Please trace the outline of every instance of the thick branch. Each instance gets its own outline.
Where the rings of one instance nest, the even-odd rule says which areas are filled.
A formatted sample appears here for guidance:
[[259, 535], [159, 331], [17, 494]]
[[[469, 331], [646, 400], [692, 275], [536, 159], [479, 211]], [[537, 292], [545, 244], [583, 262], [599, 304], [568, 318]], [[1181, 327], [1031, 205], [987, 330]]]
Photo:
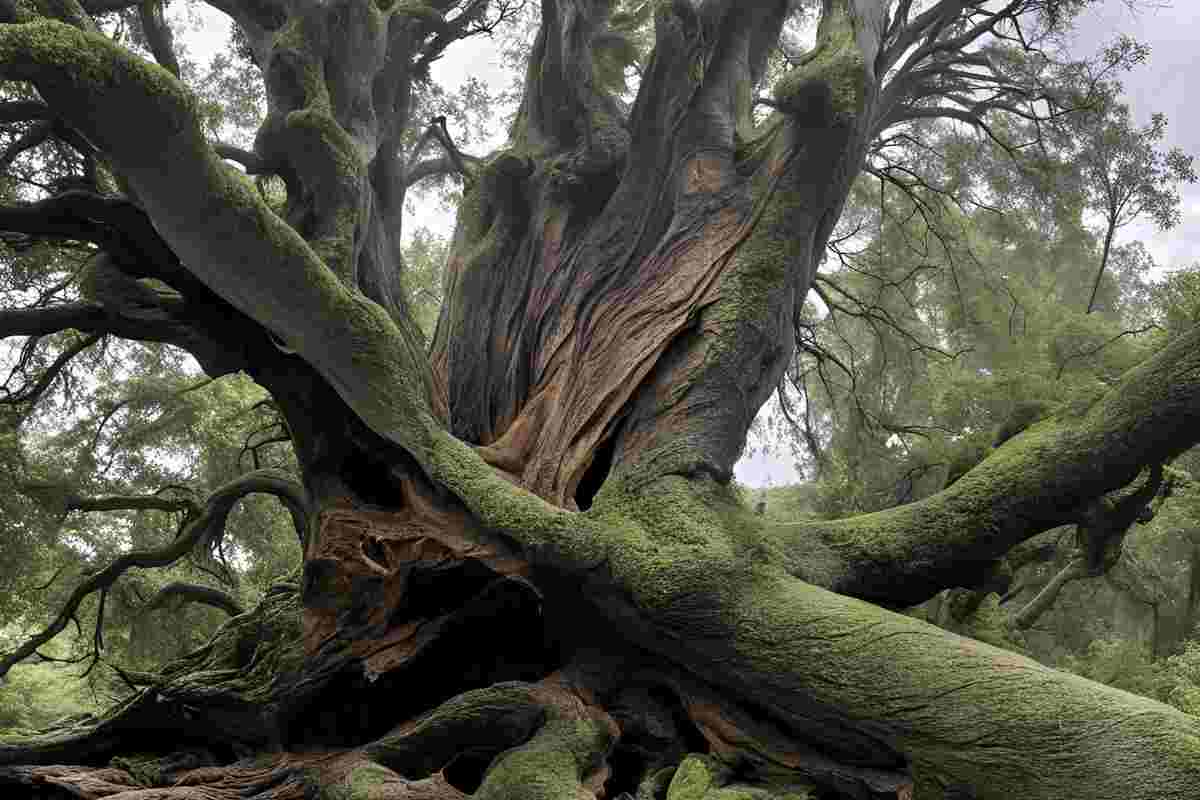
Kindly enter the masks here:
[[242, 165], [245, 169], [247, 174], [252, 175], [262, 174], [270, 171], [265, 161], [254, 152], [228, 144], [220, 143], [214, 143], [213, 150], [222, 158], [235, 161]]
[[1008, 442], [944, 491], [917, 503], [834, 522], [817, 522], [780, 530], [790, 541], [797, 574], [846, 594], [902, 606], [918, 604], [945, 588], [961, 585], [973, 568], [981, 574], [1014, 545], [1054, 526], [1077, 522], [1090, 501], [1129, 484], [1145, 466], [1166, 461], [1200, 440], [1200, 332], [1197, 327], [1130, 372], [1082, 417], [1044, 420]]
[[109, 197], [87, 191], [71, 190], [33, 203], [0, 207], [0, 230], [42, 237], [72, 239], [92, 242], [107, 250], [137, 277], [149, 275], [174, 283], [182, 277], [176, 256], [155, 230], [150, 219], [142, 208], [125, 198]]
[[[314, 367], [369, 426], [415, 455], [428, 449], [428, 432], [439, 425], [428, 409], [433, 389], [427, 361], [417, 341], [400, 329], [387, 310], [347, 286], [296, 231], [273, 213], [242, 173], [224, 165], [204, 137], [194, 99], [180, 83], [101, 37], [86, 35], [51, 21], [0, 28], [0, 71], [9, 78], [33, 81], [50, 103], [104, 151], [130, 182], [160, 235], [189, 270], [230, 303], [267, 328]], [[77, 68], [81, 58], [97, 64], [97, 71], [115, 76], [99, 82]], [[140, 121], [135, 128], [126, 124], [133, 115]], [[343, 357], [347, 351], [360, 354], [355, 360]]]
[[245, 611], [231, 595], [217, 588], [196, 584], [181, 582], [172, 582], [158, 590], [143, 608], [144, 612], [156, 610], [176, 602], [183, 603], [200, 603], [224, 611], [231, 616], [238, 616]]
[[80, 511], [85, 513], [127, 510], [138, 511], [154, 510], [170, 512], [184, 512], [194, 516], [202, 513], [202, 509], [194, 501], [184, 498], [174, 498], [157, 495], [111, 495], [86, 498], [77, 496], [68, 496], [66, 503], [66, 511]]
[[182, 74], [174, 48], [172, 32], [163, 15], [162, 0], [142, 0], [138, 10], [141, 23], [152, 53], [159, 64], [177, 78]]
[[460, 174], [465, 175], [469, 174], [461, 162], [449, 156], [427, 159], [416, 163], [407, 170], [404, 176], [404, 182], [406, 186], [411, 186], [429, 178]]
[[8, 101], [0, 103], [0, 123], [7, 123], [36, 120], [45, 120], [53, 118], [53, 114], [48, 106], [39, 101], [29, 100], [21, 100], [17, 101]]

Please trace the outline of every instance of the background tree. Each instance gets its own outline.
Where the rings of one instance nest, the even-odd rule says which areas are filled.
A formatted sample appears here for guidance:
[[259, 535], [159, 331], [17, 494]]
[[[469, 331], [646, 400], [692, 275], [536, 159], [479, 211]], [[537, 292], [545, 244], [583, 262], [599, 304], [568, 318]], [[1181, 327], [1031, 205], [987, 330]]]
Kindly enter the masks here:
[[[266, 391], [289, 436], [299, 478], [262, 466], [196, 493], [95, 497], [47, 480], [42, 507], [165, 510], [182, 516], [176, 534], [160, 548], [126, 551], [78, 586], [103, 596], [124, 566], [163, 563], [217, 541], [245, 495], [281, 498], [303, 537], [303, 576], [273, 583], [253, 611], [233, 617], [202, 647], [144, 677], [148, 684], [103, 714], [0, 746], [3, 782], [66, 787], [76, 795], [239, 796], [461, 797], [752, 796], [935, 797], [939, 795], [1192, 797], [1200, 783], [1195, 750], [1200, 722], [1173, 707], [1119, 692], [893, 612], [953, 586], [986, 584], [1012, 547], [1137, 489], [1200, 436], [1195, 329], [1123, 375], [1083, 410], [1033, 424], [937, 495], [871, 514], [782, 526], [747, 510], [729, 480], [753, 418], [791, 363], [797, 318], [853, 185], [879, 138], [943, 116], [977, 126], [1050, 98], [1005, 56], [1063, 25], [1085, 2], [821, 2], [814, 45], [767, 87], [768, 58], [795, 3], [655, 2], [651, 53], [622, 31], [636, 7], [599, 0], [543, 1], [519, 107], [503, 150], [469, 159], [441, 121], [414, 115], [428, 65], [452, 40], [489, 29], [513, 9], [485, 2], [221, 3], [263, 79], [267, 109], [250, 150], [217, 141], [151, 13], [139, 16], [158, 67], [114, 42], [94, 18], [122, 2], [0, 6], [0, 76], [24, 84], [3, 111], [17, 128], [54, 121], [44, 139], [14, 133], [20, 152], [55, 147], [40, 193], [13, 197], [0, 218], [14, 243], [81, 242], [87, 263], [55, 300], [0, 313], [0, 334], [44, 337], [70, 329], [182, 347], [214, 378], [243, 371]], [[464, 186], [436, 330], [427, 351], [406, 290], [400, 233], [405, 193], [420, 176], [460, 173]], [[613, 58], [640, 73], [631, 107], [615, 94]], [[32, 655], [70, 610], [7, 654], [7, 664]]]

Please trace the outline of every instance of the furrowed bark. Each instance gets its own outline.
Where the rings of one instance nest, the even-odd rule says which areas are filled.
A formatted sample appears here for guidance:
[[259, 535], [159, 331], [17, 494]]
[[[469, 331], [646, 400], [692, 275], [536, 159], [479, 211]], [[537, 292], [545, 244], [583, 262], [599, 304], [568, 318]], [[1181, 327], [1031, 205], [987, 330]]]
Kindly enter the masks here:
[[[783, 331], [812, 274], [860, 158], [866, 123], [860, 120], [862, 93], [833, 92], [853, 81], [854, 62], [837, 54], [855, 45], [836, 36], [837, 19], [826, 27], [828, 58], [815, 60], [780, 89], [782, 112], [754, 131], [746, 92], [760, 68], [761, 41], [774, 41], [787, 4], [759, 3], [748, 12], [711, 2], [697, 11], [682, 3], [661, 7], [656, 18], [657, 45], [625, 132], [611, 126], [612, 107], [562, 71], [561, 63], [588, 64], [585, 33], [572, 37], [544, 24], [532, 58], [527, 97], [513, 133], [514, 146], [489, 164], [462, 209], [448, 271], [448, 301], [434, 342], [435, 371], [446, 384], [454, 434], [484, 446], [485, 457], [555, 504], [572, 505], [590, 467], [602, 481], [612, 462], [645, 470], [647, 479], [671, 472], [705, 472], [727, 477], [754, 413], [765, 399], [790, 353]], [[549, 129], [542, 107], [549, 102], [580, 109], [571, 125], [591, 120], [590, 137], [569, 126]], [[593, 17], [578, 8], [569, 17], [577, 26]], [[584, 505], [596, 486], [584, 489]]]

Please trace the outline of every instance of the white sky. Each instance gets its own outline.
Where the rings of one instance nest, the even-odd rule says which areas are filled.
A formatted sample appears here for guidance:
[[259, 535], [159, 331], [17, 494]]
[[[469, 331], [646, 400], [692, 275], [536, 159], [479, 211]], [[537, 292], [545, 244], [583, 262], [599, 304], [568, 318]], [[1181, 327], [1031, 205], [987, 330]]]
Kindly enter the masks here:
[[[1186, 0], [1141, 2], [1149, 7], [1132, 12], [1124, 0], [1104, 0], [1080, 17], [1072, 45], [1073, 54], [1079, 57], [1093, 55], [1121, 34], [1128, 34], [1152, 48], [1149, 63], [1125, 76], [1126, 98], [1138, 122], [1144, 124], [1153, 112], [1165, 112], [1170, 120], [1165, 146], [1180, 146], [1190, 153], [1200, 155], [1200, 119], [1194, 119], [1187, 89], [1200, 73], [1200, 1]], [[1194, 185], [1184, 189], [1183, 223], [1171, 232], [1158, 232], [1150, 225], [1138, 222], [1119, 231], [1118, 243], [1141, 239], [1162, 268], [1181, 268], [1200, 259], [1200, 187]], [[452, 92], [469, 76], [482, 78], [497, 92], [507, 87], [510, 78], [500, 68], [498, 51], [490, 40], [479, 37], [452, 45], [432, 69], [433, 79]], [[788, 457], [759, 454], [737, 463], [737, 480], [752, 487], [785, 485], [799, 480]], [[212, 22], [207, 33], [183, 35], [192, 57], [203, 64], [227, 42], [228, 22], [217, 12], [207, 13]], [[405, 218], [406, 234], [421, 226], [448, 235], [453, 227], [453, 216], [442, 208], [436, 198], [431, 197], [417, 204]]]

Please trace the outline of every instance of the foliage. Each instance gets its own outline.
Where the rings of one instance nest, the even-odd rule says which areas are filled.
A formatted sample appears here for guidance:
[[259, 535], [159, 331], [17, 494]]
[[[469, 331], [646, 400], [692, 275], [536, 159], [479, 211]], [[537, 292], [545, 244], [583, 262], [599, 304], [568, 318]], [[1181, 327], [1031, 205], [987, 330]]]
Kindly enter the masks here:
[[86, 683], [79, 680], [78, 670], [66, 665], [45, 662], [37, 664], [23, 664], [11, 671], [0, 686], [0, 735], [42, 729], [58, 719], [80, 713], [96, 712], [108, 702], [108, 698], [95, 695]]
[[[1166, 226], [1177, 212], [1176, 181], [1189, 179], [1186, 155], [1155, 149], [1166, 120], [1158, 117], [1153, 132], [1130, 130], [1127, 109], [1105, 93], [1105, 105], [1089, 107], [1085, 121], [1070, 115], [1072, 128], [1047, 127], [1039, 147], [1017, 152], [995, 142], [1039, 135], [1008, 118], [996, 122], [987, 140], [926, 121], [878, 149], [854, 192], [830, 252], [835, 256], [814, 286], [825, 313], [811, 316], [801, 331], [801, 350], [779, 407], [790, 420], [792, 449], [819, 479], [820, 511], [834, 518], [904, 503], [937, 491], [983, 457], [987, 444], [1003, 441], [1029, 423], [1015, 419], [1027, 408], [1076, 417], [1120, 374], [1162, 345], [1152, 323], [1170, 314], [1186, 316], [1186, 277], [1154, 287], [1146, 280], [1154, 263], [1139, 242], [1117, 246], [1088, 226], [1086, 210], [1102, 203], [1089, 192], [1099, 178], [1084, 173], [1077, 146], [1088, 125], [1136, 139], [1138, 156], [1122, 163], [1121, 179], [1160, 193], [1123, 204], [1124, 213], [1155, 213]], [[1100, 280], [1097, 310], [1078, 302]], [[940, 156], [915, 162], [917, 152]]]
[[1156, 662], [1150, 660], [1144, 648], [1137, 643], [1117, 638], [1095, 640], [1083, 656], [1067, 656], [1059, 666], [1090, 679], [1165, 702], [1189, 714], [1200, 715], [1200, 639], [1187, 639], [1176, 653]]
[[449, 244], [447, 240], [426, 228], [418, 228], [404, 250], [405, 273], [404, 280], [408, 292], [411, 311], [427, 342], [431, 341], [442, 304], [442, 275]]
[[1140, 643], [1122, 639], [1096, 639], [1082, 657], [1068, 656], [1059, 666], [1089, 679], [1149, 697], [1161, 698], [1163, 686], [1161, 671], [1150, 659]]

